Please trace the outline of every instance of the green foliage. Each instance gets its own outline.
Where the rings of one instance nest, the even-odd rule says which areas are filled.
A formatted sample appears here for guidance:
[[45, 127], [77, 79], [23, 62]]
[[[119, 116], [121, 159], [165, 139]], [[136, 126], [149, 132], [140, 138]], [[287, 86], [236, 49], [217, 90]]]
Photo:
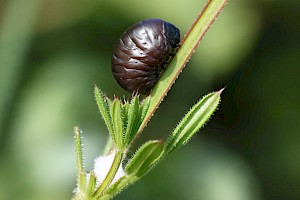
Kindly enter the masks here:
[[224, 89], [220, 90], [221, 91], [211, 93], [203, 97], [198, 103], [193, 106], [190, 110], [184, 117], [167, 139], [166, 147], [166, 153], [168, 154], [172, 152], [176, 149], [187, 143], [193, 136], [209, 119], [213, 113], [216, 109], [220, 101], [220, 95], [223, 90]]
[[98, 108], [103, 119], [106, 125], [110, 135], [112, 136], [113, 134], [113, 130], [112, 119], [110, 113], [110, 109], [111, 101], [106, 98], [104, 94], [103, 94], [101, 90], [99, 90], [95, 85], [94, 94], [95, 92], [95, 97], [98, 107]]
[[127, 150], [134, 138], [143, 120], [144, 120], [145, 114], [148, 110], [150, 102], [149, 97], [145, 98], [141, 103], [138, 95], [134, 95], [129, 103], [125, 99], [123, 104], [120, 99], [114, 98], [114, 100], [109, 100], [97, 86], [95, 86], [94, 91], [96, 100], [99, 110], [106, 125], [108, 129], [110, 135], [114, 143], [114, 146], [118, 149]]
[[[116, 97], [111, 101], [96, 85], [94, 90], [96, 101], [101, 115], [106, 125], [112, 141], [111, 145], [108, 149], [115, 153], [109, 170], [105, 176], [104, 180], [97, 184], [93, 171], [89, 174], [89, 179], [83, 170], [80, 133], [78, 129], [75, 130], [75, 137], [77, 149], [78, 186], [74, 199], [110, 199], [121, 191], [128, 185], [133, 183], [144, 175], [159, 161], [186, 143], [208, 120], [216, 109], [220, 101], [220, 96], [223, 89], [217, 92], [210, 93], [204, 97], [196, 104], [189, 111], [170, 135], [166, 142], [161, 140], [148, 141], [141, 146], [124, 167], [122, 166], [122, 162], [126, 156], [126, 154], [137, 135], [141, 133], [143, 129], [157, 108], [184, 67], [197, 46], [226, 3], [226, 0], [218, 0], [214, 1], [209, 1], [194, 23], [184, 39], [177, 53], [162, 76], [160, 80], [152, 91], [151, 94], [141, 101], [138, 94], [133, 95], [130, 101], [124, 100], [123, 102]], [[118, 171], [124, 171], [125, 174], [120, 177], [113, 183]]]
[[164, 150], [162, 141], [149, 141], [142, 145], [129, 162], [127, 163], [126, 167], [126, 171], [128, 175], [133, 175], [139, 177], [143, 176], [161, 157], [163, 154]]

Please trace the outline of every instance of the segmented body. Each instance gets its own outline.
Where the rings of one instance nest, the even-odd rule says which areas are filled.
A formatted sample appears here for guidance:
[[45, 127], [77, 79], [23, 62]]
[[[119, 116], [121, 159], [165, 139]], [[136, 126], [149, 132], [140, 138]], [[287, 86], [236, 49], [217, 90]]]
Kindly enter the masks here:
[[172, 55], [173, 50], [178, 46], [180, 39], [180, 33], [178, 28], [169, 23], [159, 19], [149, 19], [138, 22], [125, 31], [120, 37], [115, 46], [112, 53], [112, 70], [115, 78], [121, 87], [130, 92], [135, 92], [143, 94], [148, 94], [157, 82], [160, 76], [160, 71], [164, 64]]

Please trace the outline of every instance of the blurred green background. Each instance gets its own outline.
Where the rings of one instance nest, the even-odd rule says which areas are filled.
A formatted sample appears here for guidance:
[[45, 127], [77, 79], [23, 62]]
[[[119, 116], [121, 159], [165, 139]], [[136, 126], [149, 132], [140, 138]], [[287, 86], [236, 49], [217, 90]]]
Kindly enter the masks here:
[[[164, 161], [137, 183], [119, 195], [116, 199], [145, 200], [184, 200], [300, 200], [300, 108], [299, 104], [300, 42], [300, 0], [231, 0], [208, 33], [168, 95], [146, 128], [139, 142], [166, 137], [187, 110], [202, 96], [228, 85], [222, 96], [221, 106], [212, 119], [189, 144]], [[183, 1], [165, 0], [140, 1], [136, 0], [119, 1], [110, 0], [0, 0], [0, 200], [20, 199], [25, 200], [70, 199], [76, 183], [75, 150], [73, 139], [73, 127], [79, 125], [84, 133], [86, 168], [91, 169], [94, 158], [100, 154], [107, 136], [107, 132], [97, 110], [93, 95], [94, 82], [110, 96], [130, 96], [117, 85], [111, 73], [110, 58], [114, 43], [122, 32], [132, 24], [146, 18], [160, 18], [177, 25], [180, 29], [183, 35], [203, 7], [205, 1], [187, 0]]]

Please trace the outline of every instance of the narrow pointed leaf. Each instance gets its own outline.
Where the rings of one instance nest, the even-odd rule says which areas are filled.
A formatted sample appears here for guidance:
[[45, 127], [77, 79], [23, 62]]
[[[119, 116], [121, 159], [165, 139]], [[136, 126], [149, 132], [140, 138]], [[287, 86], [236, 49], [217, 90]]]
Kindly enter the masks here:
[[79, 173], [79, 181], [80, 181], [77, 186], [76, 196], [80, 196], [79, 197], [83, 195], [85, 195], [86, 181], [86, 173], [82, 171], [82, 172]]
[[128, 107], [128, 113], [127, 120], [128, 118], [126, 129], [124, 140], [124, 142], [126, 145], [130, 144], [131, 140], [134, 136], [137, 133], [133, 130], [135, 123], [136, 125], [138, 115], [139, 113], [139, 98], [136, 94], [132, 99]]
[[76, 145], [77, 162], [77, 168], [78, 172], [83, 172], [84, 170], [84, 165], [82, 147], [83, 144], [82, 143], [81, 130], [77, 127], [75, 127], [74, 130], [74, 137]]
[[87, 185], [85, 194], [90, 197], [91, 197], [95, 190], [96, 182], [96, 177], [93, 171], [90, 172], [89, 180]]
[[163, 145], [162, 141], [148, 141], [140, 147], [140, 148], [135, 154], [131, 160], [130, 160], [126, 166], [126, 170], [127, 174], [132, 175], [136, 175], [134, 176], [140, 177], [146, 173], [161, 157], [164, 151]]
[[100, 89], [96, 86], [95, 86], [94, 90], [96, 101], [97, 104], [101, 115], [106, 125], [108, 130], [111, 135], [113, 134], [112, 121], [110, 114], [110, 107], [111, 101], [107, 98], [106, 97]]
[[118, 181], [111, 185], [103, 196], [102, 199], [107, 199], [111, 198], [121, 192], [124, 188], [130, 184], [132, 184], [136, 181], [140, 179], [135, 176], [131, 176], [128, 175], [121, 177]]
[[140, 118], [141, 122], [143, 121], [146, 115], [150, 105], [150, 96], [147, 97], [147, 98], [143, 100], [142, 104], [142, 108]]
[[110, 114], [112, 118], [113, 130], [114, 130], [113, 133], [112, 138], [115, 144], [118, 149], [122, 149], [123, 139], [123, 129], [124, 129], [123, 125], [122, 106], [122, 105], [119, 99], [114, 99], [111, 106]]
[[84, 162], [82, 150], [82, 145], [81, 130], [77, 127], [75, 127], [74, 130], [74, 135], [76, 147], [77, 163], [77, 188], [78, 192], [83, 192], [83, 191], [85, 187], [85, 181], [86, 179], [84, 169]]
[[146, 98], [141, 102], [138, 116], [136, 120], [136, 122], [133, 128], [133, 132], [136, 134], [132, 135], [131, 136], [130, 141], [132, 141], [137, 133], [138, 133], [138, 131], [147, 113], [150, 103], [150, 98], [149, 96]]
[[125, 101], [125, 103], [124, 103], [122, 108], [123, 118], [123, 126], [126, 127], [127, 127], [128, 121], [128, 117], [129, 107], [129, 103]]
[[166, 153], [170, 153], [181, 146], [188, 142], [191, 137], [207, 122], [215, 110], [216, 110], [218, 105], [220, 101], [220, 95], [223, 90], [224, 89], [220, 90], [221, 91], [211, 93], [203, 97], [198, 103], [194, 105], [181, 121], [177, 126], [170, 136], [168, 137], [166, 145]]

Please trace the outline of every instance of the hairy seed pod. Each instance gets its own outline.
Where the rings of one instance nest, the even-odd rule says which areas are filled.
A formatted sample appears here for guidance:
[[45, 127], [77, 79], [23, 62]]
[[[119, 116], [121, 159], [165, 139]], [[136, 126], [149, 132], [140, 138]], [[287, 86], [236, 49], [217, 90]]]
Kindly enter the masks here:
[[180, 41], [180, 32], [178, 28], [171, 24], [160, 19], [148, 19], [139, 22], [131, 26], [124, 32], [122, 34], [114, 46], [112, 54], [112, 72], [119, 85], [126, 90], [130, 92], [134, 92], [142, 94], [148, 94], [158, 81], [162, 70], [166, 64], [174, 54], [174, 52]]

